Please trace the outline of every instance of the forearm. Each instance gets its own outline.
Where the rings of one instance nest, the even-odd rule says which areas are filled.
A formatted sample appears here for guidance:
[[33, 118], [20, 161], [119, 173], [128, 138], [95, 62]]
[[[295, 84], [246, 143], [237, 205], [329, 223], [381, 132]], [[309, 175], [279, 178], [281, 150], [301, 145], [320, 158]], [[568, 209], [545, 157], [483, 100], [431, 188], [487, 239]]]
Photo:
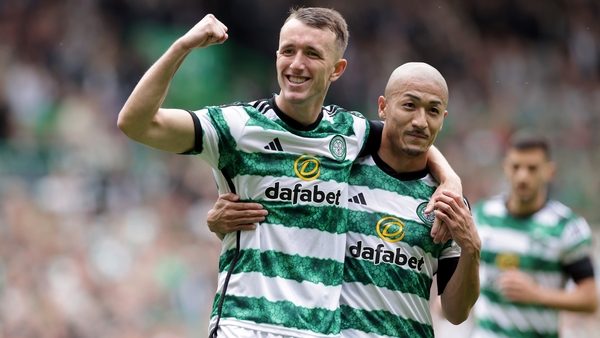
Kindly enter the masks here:
[[156, 115], [160, 108], [167, 94], [170, 83], [176, 72], [191, 50], [185, 48], [177, 40], [144, 75], [138, 83], [124, 105], [118, 117], [118, 126], [126, 135], [134, 140], [144, 143], [144, 136], [154, 123], [156, 123]]
[[455, 271], [443, 292], [441, 298], [442, 309], [445, 316], [451, 323], [458, 325], [467, 319], [472, 308], [479, 296], [480, 290], [479, 274], [480, 256], [480, 250], [475, 248], [466, 253], [466, 249], [462, 251], [457, 267]]
[[[457, 187], [461, 189], [461, 182], [460, 178], [452, 168], [449, 163], [440, 151], [433, 145], [428, 151], [427, 164], [429, 170], [433, 176], [438, 182], [443, 183], [447, 183]], [[462, 195], [462, 190], [454, 191], [460, 195]]]
[[537, 303], [544, 306], [561, 310], [592, 313], [597, 309], [598, 305], [597, 291], [596, 288], [595, 279], [592, 277], [583, 280], [579, 282], [574, 290], [554, 289], [550, 289], [542, 287], [538, 288]]

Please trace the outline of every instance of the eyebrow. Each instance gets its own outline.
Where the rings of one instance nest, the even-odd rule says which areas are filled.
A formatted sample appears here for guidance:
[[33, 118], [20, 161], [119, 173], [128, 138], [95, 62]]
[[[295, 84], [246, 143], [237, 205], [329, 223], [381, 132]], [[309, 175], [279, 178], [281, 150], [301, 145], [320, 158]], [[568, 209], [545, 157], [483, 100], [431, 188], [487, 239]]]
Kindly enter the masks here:
[[311, 45], [305, 46], [301, 48], [296, 45], [296, 44], [291, 43], [287, 43], [283, 45], [281, 45], [279, 49], [294, 48], [298, 49], [314, 51], [320, 54], [324, 53], [323, 52], [323, 51], [319, 49], [314, 47]]
[[[421, 101], [422, 101], [421, 98], [413, 94], [407, 93], [404, 94], [404, 95], [416, 100]], [[442, 103], [442, 102], [437, 100], [436, 100], [429, 101], [429, 104], [434, 104], [441, 105]]]

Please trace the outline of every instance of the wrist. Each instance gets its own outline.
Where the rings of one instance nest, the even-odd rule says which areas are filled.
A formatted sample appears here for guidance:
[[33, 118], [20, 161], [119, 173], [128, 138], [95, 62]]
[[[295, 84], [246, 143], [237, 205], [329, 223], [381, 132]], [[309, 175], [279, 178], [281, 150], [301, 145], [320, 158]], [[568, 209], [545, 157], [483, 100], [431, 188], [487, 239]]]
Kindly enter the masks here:
[[460, 245], [461, 251], [461, 256], [465, 256], [466, 258], [479, 260], [481, 255], [481, 244], [480, 240], [475, 241], [477, 242], [470, 242], [465, 245], [461, 246]]
[[186, 55], [190, 53], [193, 49], [188, 46], [182, 38], [179, 38], [172, 44], [171, 49], [175, 52], [179, 54]]

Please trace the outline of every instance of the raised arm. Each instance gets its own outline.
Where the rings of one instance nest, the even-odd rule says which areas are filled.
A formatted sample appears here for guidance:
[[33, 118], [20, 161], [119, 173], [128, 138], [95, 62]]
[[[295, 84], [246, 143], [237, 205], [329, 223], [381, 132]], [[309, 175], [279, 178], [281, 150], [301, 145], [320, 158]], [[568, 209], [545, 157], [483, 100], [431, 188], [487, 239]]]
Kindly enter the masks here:
[[119, 114], [117, 124], [120, 130], [130, 138], [138, 142], [157, 149], [178, 153], [186, 152], [193, 148], [194, 140], [194, 127], [192, 118], [185, 110], [161, 108], [172, 79], [182, 63], [193, 49], [207, 47], [211, 45], [223, 43], [227, 38], [227, 27], [217, 20], [212, 14], [208, 14], [183, 36], [173, 43], [170, 47], [143, 76], [127, 100]]

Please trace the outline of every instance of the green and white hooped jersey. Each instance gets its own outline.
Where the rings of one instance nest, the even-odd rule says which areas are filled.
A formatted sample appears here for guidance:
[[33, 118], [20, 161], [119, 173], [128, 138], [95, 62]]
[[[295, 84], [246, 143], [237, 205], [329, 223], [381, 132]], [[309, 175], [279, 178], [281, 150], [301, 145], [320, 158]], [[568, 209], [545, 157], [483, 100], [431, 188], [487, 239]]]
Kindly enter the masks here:
[[423, 212], [438, 184], [425, 170], [417, 176], [400, 178], [390, 176], [379, 168], [372, 156], [358, 159], [353, 168], [349, 183], [349, 216], [346, 255], [341, 301], [342, 317], [342, 337], [434, 337], [429, 301], [432, 279], [438, 268], [438, 260], [460, 256], [460, 249], [451, 242], [435, 244], [430, 236], [434, 216]]
[[591, 231], [586, 221], [572, 212], [569, 208], [557, 201], [549, 200], [541, 210], [529, 217], [519, 218], [510, 215], [506, 207], [506, 195], [502, 194], [477, 204], [474, 210], [475, 221], [482, 241], [481, 266], [480, 272], [481, 284], [481, 294], [474, 308], [476, 321], [473, 337], [558, 337], [558, 310], [535, 305], [526, 305], [510, 302], [503, 298], [496, 285], [497, 277], [507, 268], [515, 267], [531, 276], [538, 284], [553, 289], [564, 288], [568, 278], [561, 267], [589, 256], [591, 248]]
[[[211, 107], [195, 112], [201, 124], [202, 148], [196, 150], [199, 156], [213, 167], [219, 193], [230, 192], [230, 183], [243, 200], [261, 203], [269, 212], [267, 218], [253, 231], [240, 231], [238, 258], [227, 286], [219, 326], [230, 325], [287, 336], [310, 337], [334, 337], [340, 335], [340, 319], [339, 298], [341, 290], [346, 233], [348, 196], [347, 185], [352, 164], [364, 146], [368, 132], [368, 121], [361, 115], [332, 105], [323, 108], [322, 119], [308, 130], [303, 131], [292, 128], [277, 115], [274, 99], [217, 107]], [[236, 233], [229, 233], [223, 240], [219, 266], [218, 288], [211, 317], [210, 331], [215, 325], [226, 277], [236, 250]]]

